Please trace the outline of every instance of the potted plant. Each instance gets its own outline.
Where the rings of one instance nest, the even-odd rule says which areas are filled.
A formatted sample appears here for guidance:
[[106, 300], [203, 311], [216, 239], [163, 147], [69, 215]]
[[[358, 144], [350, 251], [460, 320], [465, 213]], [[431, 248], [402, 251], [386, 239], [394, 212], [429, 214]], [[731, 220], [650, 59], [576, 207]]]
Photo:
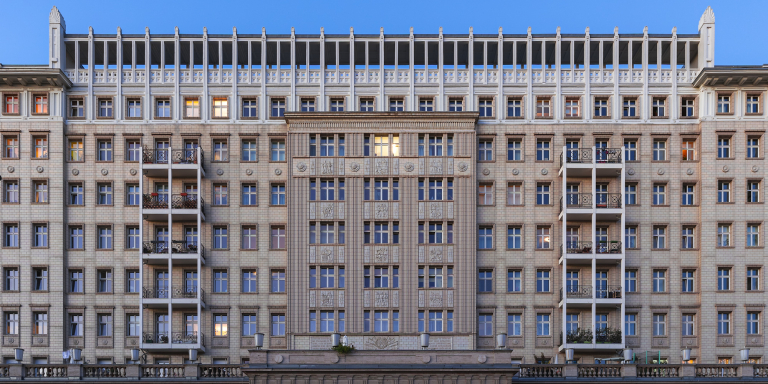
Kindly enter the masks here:
[[352, 353], [355, 349], [354, 345], [350, 345], [338, 344], [340, 345], [333, 346], [331, 349], [335, 351], [340, 355], [346, 355]]

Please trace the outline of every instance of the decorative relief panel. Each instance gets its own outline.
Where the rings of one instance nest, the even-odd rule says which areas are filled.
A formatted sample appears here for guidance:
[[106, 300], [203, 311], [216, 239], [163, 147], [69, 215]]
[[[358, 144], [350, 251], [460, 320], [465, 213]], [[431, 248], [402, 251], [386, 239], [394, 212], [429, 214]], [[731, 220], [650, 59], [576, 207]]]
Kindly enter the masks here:
[[323, 263], [333, 263], [334, 257], [333, 253], [334, 248], [332, 247], [321, 247], [320, 250], [320, 262]]
[[339, 158], [338, 161], [338, 174], [342, 176], [345, 174], [345, 159], [343, 158]]
[[320, 174], [323, 175], [333, 175], [334, 173], [334, 167], [333, 160], [327, 159], [329, 160], [321, 160], [320, 163]]
[[314, 246], [310, 246], [309, 249], [309, 263], [315, 263], [316, 261], [316, 249]]
[[345, 215], [345, 203], [340, 202], [338, 203], [337, 204], [337, 211], [338, 219], [339, 219], [343, 220]]
[[312, 219], [316, 219], [316, 203], [309, 203], [309, 218]]
[[315, 307], [316, 305], [316, 290], [315, 292], [314, 290], [309, 292], [310, 307]]
[[691, 337], [686, 337], [684, 336], [681, 343], [682, 347], [687, 348], [693, 348], [698, 347], [698, 337], [695, 336]]
[[385, 203], [374, 203], [374, 211], [375, 219], [387, 219], [389, 216], [389, 208], [388, 203], [384, 202]]
[[419, 246], [419, 254], [418, 259], [420, 263], [424, 263], [425, 261], [425, 250], [424, 246]]
[[320, 306], [323, 307], [333, 307], [334, 305], [334, 291], [321, 291], [321, 295]]
[[398, 263], [399, 261], [399, 247], [397, 246], [393, 246], [391, 247], [392, 255], [392, 262], [394, 263]]
[[312, 158], [310, 160], [309, 158], [310, 168], [310, 175], [316, 175], [316, 159]]
[[364, 161], [364, 174], [366, 175], [370, 175], [370, 170], [371, 164], [370, 158], [365, 158]]
[[2, 336], [2, 343], [3, 347], [18, 347], [20, 342], [19, 338], [20, 334], [14, 334], [12, 335], [6, 335]]
[[535, 346], [537, 348], [550, 348], [553, 346], [552, 337], [547, 336], [545, 337], [536, 337]]
[[428, 248], [429, 252], [429, 257], [428, 261], [431, 263], [439, 263], [443, 261], [443, 250], [442, 246], [431, 246]]
[[418, 205], [418, 218], [423, 220], [424, 219], [425, 207], [425, 203], [423, 202], [419, 202]]
[[397, 290], [393, 290], [392, 293], [392, 301], [391, 306], [397, 308], [399, 305], [399, 291]]
[[429, 307], [442, 307], [443, 305], [443, 293], [442, 291], [432, 290], [434, 291], [429, 291]]
[[332, 220], [334, 217], [334, 205], [335, 203], [330, 202], [326, 202], [324, 203], [320, 203], [320, 214], [322, 219]]
[[422, 290], [419, 291], [418, 300], [418, 306], [420, 307], [424, 307], [425, 305], [425, 292]]
[[370, 292], [369, 290], [365, 290], [363, 295], [364, 297], [364, 304], [363, 302], [364, 307], [370, 307], [371, 305], [371, 297]]
[[211, 345], [212, 344], [211, 348], [219, 348], [224, 349], [229, 348], [229, 337], [214, 337], [213, 336]]
[[375, 336], [371, 337], [365, 337], [365, 349], [370, 350], [397, 350], [399, 347], [399, 339], [395, 336]]
[[377, 263], [388, 263], [389, 261], [389, 250], [387, 246], [376, 246], [374, 252], [374, 262]]
[[370, 207], [371, 203], [367, 202], [366, 201], [363, 205], [363, 218], [366, 219], [370, 219]]
[[429, 174], [432, 175], [438, 175], [443, 173], [443, 162], [441, 158], [431, 158], [429, 164]]
[[445, 307], [453, 307], [454, 303], [453, 304], [454, 295], [454, 291], [452, 290], [447, 290], [446, 293]]
[[432, 219], [442, 219], [443, 217], [443, 213], [442, 204], [438, 202], [432, 202], [430, 203], [429, 204], [429, 218]]
[[366, 263], [370, 263], [370, 248], [369, 246], [365, 246], [364, 249], [364, 262]]
[[447, 158], [446, 161], [447, 163], [445, 168], [446, 174], [453, 175], [454, 173], [454, 159], [452, 158]]
[[389, 167], [387, 158], [375, 158], [375, 168], [374, 170], [376, 175], [386, 175], [389, 173], [388, 170]]
[[746, 347], [763, 347], [764, 345], [764, 336], [762, 335], [747, 335], [746, 340]]
[[720, 347], [733, 347], [734, 345], [734, 337], [731, 335], [721, 335], [717, 337], [717, 346]]
[[341, 290], [343, 291], [338, 291], [338, 307], [343, 308], [345, 305], [345, 291]]
[[[403, 159], [396, 158], [396, 163], [393, 164], [399, 164], [399, 169], [396, 170], [402, 175], [416, 175], [416, 166], [419, 160], [416, 158], [401, 158]], [[395, 172], [395, 170], [392, 171]]]
[[453, 246], [446, 246], [446, 261], [450, 263], [453, 263], [454, 259]]
[[391, 205], [391, 215], [393, 219], [399, 219], [399, 202], [392, 202]]
[[424, 175], [425, 173], [425, 160], [424, 158], [420, 158], [418, 159], [419, 165], [419, 175]]
[[338, 256], [338, 262], [340, 263], [344, 263], [345, 261], [345, 247], [342, 246], [337, 248]]
[[399, 173], [399, 160], [396, 156], [395, 158], [392, 158], [392, 174], [394, 175], [398, 175]]
[[[669, 338], [667, 337], [653, 337], [652, 340], [652, 347], [655, 348], [668, 348], [669, 346]], [[719, 342], [719, 337], [718, 340]]]
[[453, 219], [454, 217], [454, 203], [452, 202], [445, 202], [447, 203], [443, 203], [446, 209], [446, 213], [445, 214], [447, 219]]
[[388, 307], [389, 305], [389, 292], [387, 291], [380, 290], [378, 291], [374, 291], [375, 294], [374, 307]]

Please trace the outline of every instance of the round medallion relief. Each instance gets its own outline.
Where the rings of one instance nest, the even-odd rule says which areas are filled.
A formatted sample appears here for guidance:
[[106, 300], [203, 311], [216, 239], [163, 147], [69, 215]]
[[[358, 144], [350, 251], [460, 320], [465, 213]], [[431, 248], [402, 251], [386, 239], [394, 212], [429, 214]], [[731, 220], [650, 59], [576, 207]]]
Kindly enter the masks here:
[[106, 169], [102, 169], [101, 172], [102, 175], [104, 176], [108, 175], [109, 171]]
[[759, 167], [757, 166], [753, 166], [751, 169], [752, 172], [755, 173], [759, 171]]
[[13, 173], [15, 170], [16, 169], [12, 166], [8, 166], [7, 169], [7, 170], [9, 173]]
[[274, 357], [274, 361], [279, 364], [280, 363], [282, 363], [284, 359], [282, 355], [278, 355]]
[[543, 175], [547, 175], [548, 174], [548, 170], [546, 168], [542, 168], [544, 169], [541, 169], [540, 173]]
[[224, 171], [221, 169], [217, 169], [216, 174], [220, 176], [224, 174]]
[[515, 168], [512, 170], [512, 174], [515, 175], [519, 175], [520, 172], [519, 169]]
[[133, 176], [134, 176], [139, 172], [135, 169], [130, 169], [129, 173]]
[[663, 168], [659, 168], [657, 171], [658, 176], [659, 175], [663, 175], [665, 174], [665, 170]]
[[479, 364], [480, 362], [481, 364], [486, 362], [487, 360], [487, 356], [483, 355], [480, 355], [477, 360], [478, 360]]
[[73, 169], [72, 172], [72, 174], [76, 176], [79, 175], [79, 170], [77, 169]]
[[42, 166], [38, 166], [37, 168], [36, 166], [36, 170], [38, 173], [42, 173], [44, 170], [44, 168]]
[[245, 173], [247, 174], [245, 175], [251, 176], [253, 174], [253, 170], [251, 169], [246, 169]]
[[431, 361], [431, 357], [427, 355], [422, 357], [422, 362], [425, 363], [425, 364], [430, 362]]
[[482, 174], [486, 176], [490, 175], [491, 172], [490, 169], [486, 168], [482, 170]]
[[303, 172], [306, 171], [307, 167], [306, 163], [302, 162], [299, 162], [296, 167], [299, 172]]
[[632, 168], [631, 168], [627, 170], [627, 174], [632, 175], [636, 174], [635, 173], [635, 170]]
[[694, 174], [694, 170], [690, 168], [689, 167], [686, 171], [687, 176], [688, 175], [692, 175]]
[[726, 173], [730, 171], [730, 168], [726, 165], [727, 166], [723, 166], [722, 171]]
[[274, 171], [275, 175], [280, 175], [282, 174], [282, 170], [278, 169], [275, 169]]

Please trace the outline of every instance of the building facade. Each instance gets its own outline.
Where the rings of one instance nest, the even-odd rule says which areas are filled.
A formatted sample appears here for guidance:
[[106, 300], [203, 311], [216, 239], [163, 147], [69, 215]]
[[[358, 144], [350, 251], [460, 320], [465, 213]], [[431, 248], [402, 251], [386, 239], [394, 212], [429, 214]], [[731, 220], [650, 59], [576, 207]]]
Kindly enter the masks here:
[[495, 364], [557, 362], [569, 348], [582, 363], [617, 356], [615, 351], [630, 348], [650, 362], [681, 363], [679, 349], [692, 349], [690, 363], [734, 363], [745, 346], [756, 364], [764, 357], [765, 194], [764, 190], [767, 66], [714, 66], [714, 14], [709, 7], [701, 17], [696, 34], [618, 34], [560, 34], [473, 34], [445, 34], [349, 35], [253, 34], [149, 34], [67, 33], [63, 18], [55, 6], [50, 15], [49, 64], [38, 66], [0, 66], [2, 158], [1, 246], [3, 339], [0, 354], [10, 364], [15, 347], [25, 349], [24, 364], [59, 364], [61, 351], [78, 347], [88, 364], [129, 364], [131, 349], [143, 350], [142, 364], [185, 364], [192, 348], [204, 364], [250, 364], [256, 332], [265, 334], [264, 349], [295, 351], [304, 365], [313, 362], [303, 350], [329, 350], [333, 333], [343, 334], [359, 350], [378, 350], [384, 358], [420, 349], [419, 334], [429, 332], [435, 360], [457, 363], [486, 349]]

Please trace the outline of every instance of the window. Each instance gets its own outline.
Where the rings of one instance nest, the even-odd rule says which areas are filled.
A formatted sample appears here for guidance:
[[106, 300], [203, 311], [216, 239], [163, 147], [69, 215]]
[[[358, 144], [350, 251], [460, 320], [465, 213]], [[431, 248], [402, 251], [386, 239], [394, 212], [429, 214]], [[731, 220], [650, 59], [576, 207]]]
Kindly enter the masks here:
[[551, 161], [550, 150], [550, 144], [551, 144], [550, 140], [537, 140], [537, 148], [536, 155], [537, 153], [536, 161]]
[[655, 269], [652, 276], [653, 280], [652, 288], [654, 293], [659, 293], [666, 292], [666, 271], [664, 270]]
[[375, 111], [374, 99], [366, 98], [361, 98], [359, 102], [360, 104], [359, 110], [362, 112], [371, 112]]
[[33, 329], [33, 335], [48, 335], [48, 312], [33, 312], [33, 322], [34, 320]]
[[608, 102], [608, 98], [595, 98], [594, 103], [594, 117], [609, 117]]
[[522, 154], [522, 141], [519, 139], [507, 139], [507, 161], [523, 161]]
[[228, 205], [228, 188], [227, 184], [213, 184], [213, 205]]
[[69, 118], [84, 118], [84, 100], [81, 98], [70, 98], [69, 113]]
[[247, 249], [254, 250], [258, 248], [257, 230], [256, 226], [252, 225], [247, 225], [242, 227], [241, 249]]
[[77, 314], [70, 314], [69, 317], [70, 330], [69, 335], [72, 336], [84, 336], [84, 323], [83, 314], [79, 313]]
[[490, 118], [494, 117], [493, 108], [493, 99], [479, 99], [478, 104], [479, 118]]
[[345, 102], [343, 98], [334, 98], [330, 100], [330, 111], [333, 112], [343, 112], [344, 110], [344, 106]]
[[447, 109], [451, 112], [459, 112], [463, 111], [463, 98], [450, 98], [449, 101], [449, 109]]
[[509, 269], [507, 275], [507, 292], [522, 292], [522, 270], [513, 270]]
[[625, 227], [625, 245], [627, 249], [638, 249], [637, 234], [637, 227], [631, 226]]
[[4, 227], [4, 242], [3, 246], [7, 248], [19, 248], [19, 229], [18, 224], [6, 224]]
[[693, 118], [696, 116], [695, 107], [695, 97], [682, 97], [681, 100], [681, 117], [688, 118]]
[[537, 205], [551, 205], [550, 183], [537, 183]]
[[98, 117], [103, 118], [113, 118], [113, 99], [99, 99], [98, 102], [99, 108], [98, 113]]
[[747, 291], [756, 291], [760, 290], [760, 267], [747, 267]]
[[220, 140], [218, 139], [213, 141], [213, 157], [212, 161], [217, 162], [224, 162], [228, 161], [228, 144], [227, 140]]
[[624, 98], [622, 107], [623, 117], [630, 118], [637, 117], [637, 99], [632, 99]]
[[478, 278], [478, 292], [493, 292], [493, 270], [480, 270]]
[[547, 314], [537, 314], [536, 318], [537, 320], [537, 325], [536, 336], [550, 336], [551, 333], [550, 328], [551, 323], [550, 322], [551, 315]]
[[507, 227], [507, 249], [523, 249], [522, 238], [522, 226], [511, 226], [511, 225]]
[[681, 332], [683, 336], [695, 336], [695, 315], [691, 314], [683, 314], [681, 319], [682, 327]]
[[214, 337], [222, 337], [228, 335], [228, 314], [223, 314], [217, 313], [219, 314], [213, 314], [214, 332]]
[[547, 97], [545, 98], [541, 98], [537, 97], [536, 104], [536, 118], [552, 118], [551, 107], [552, 105], [551, 98]]
[[6, 311], [5, 314], [5, 335], [18, 335], [20, 328], [20, 321], [18, 312], [14, 312]]
[[666, 154], [666, 140], [661, 139], [657, 139], [653, 141], [653, 161], [667, 161]]
[[653, 249], [667, 249], [666, 236], [666, 226], [653, 226]]
[[4, 114], [9, 115], [17, 115], [20, 113], [19, 102], [19, 94], [6, 94], [4, 98], [5, 100], [5, 110]]
[[271, 273], [271, 292], [276, 293], [285, 293], [285, 286], [286, 280], [285, 270], [273, 270]]
[[624, 141], [625, 153], [625, 161], [637, 161], [637, 141], [635, 140], [626, 140]]
[[241, 161], [246, 161], [250, 162], [258, 160], [257, 153], [257, 141], [254, 139], [245, 139], [241, 141], [241, 148], [242, 154]]
[[731, 184], [730, 181], [718, 181], [718, 203], [725, 203], [730, 202], [730, 193], [731, 187], [730, 189]]
[[104, 250], [108, 250], [112, 249], [112, 226], [98, 226], [97, 229], [98, 238], [97, 243], [97, 249]]
[[507, 105], [507, 118], [523, 118], [522, 102], [522, 98], [517, 98], [508, 98]]
[[228, 293], [228, 270], [214, 270], [213, 273], [214, 277], [213, 288], [214, 293]]
[[9, 136], [3, 135], [3, 142], [4, 148], [3, 153], [3, 157], [9, 159], [19, 159], [20, 154], [19, 141], [19, 136]]
[[399, 98], [396, 99], [392, 98], [389, 102], [389, 111], [396, 112], [400, 111], [404, 111], [404, 100]]
[[221, 118], [225, 119], [228, 118], [228, 98], [225, 97], [221, 98], [217, 97], [212, 99], [213, 105], [213, 118]]
[[111, 337], [113, 333], [112, 318], [114, 317], [110, 314], [98, 314], [98, 331], [97, 335], [105, 337]]
[[198, 98], [186, 98], [184, 106], [184, 116], [187, 118], [191, 118], [196, 119], [200, 118], [200, 104]]
[[84, 275], [83, 270], [69, 270], [70, 288], [70, 293], [84, 293]]
[[48, 291], [48, 269], [44, 267], [40, 268], [33, 268], [33, 274], [34, 278], [33, 287], [33, 291]]
[[731, 268], [726, 268], [720, 267], [722, 268], [718, 268], [717, 273], [718, 278], [717, 279], [717, 285], [718, 291], [730, 291], [731, 272]]
[[493, 140], [489, 139], [480, 139], [478, 143], [478, 161], [493, 161]]
[[271, 226], [271, 236], [270, 234], [271, 239], [270, 243], [271, 245], [271, 249], [286, 249], [286, 232], [285, 226], [277, 225]]
[[730, 322], [731, 318], [731, 312], [718, 312], [717, 317], [718, 331], [718, 335], [729, 335], [731, 332]]
[[246, 206], [254, 206], [258, 205], [257, 192], [257, 184], [242, 184], [242, 193], [241, 197], [242, 197], [241, 205]]
[[157, 99], [156, 102], [155, 118], [164, 119], [170, 119], [171, 115], [170, 110], [171, 112], [170, 99]]
[[550, 270], [537, 270], [537, 292], [543, 293], [544, 292], [551, 292], [550, 282]]
[[727, 114], [731, 113], [731, 96], [729, 95], [718, 95], [717, 100], [717, 113], [720, 114]]
[[70, 140], [69, 143], [70, 150], [69, 153], [69, 161], [76, 162], [80, 162], [85, 160], [84, 156], [83, 147], [83, 139], [79, 139], [75, 140]]
[[3, 201], [5, 203], [19, 203], [20, 194], [19, 185], [19, 181], [8, 180], [3, 183], [4, 190]]
[[254, 336], [257, 332], [257, 317], [255, 313], [243, 313], [242, 316], [242, 324], [241, 322], [242, 334], [244, 336]]
[[315, 99], [313, 98], [302, 98], [301, 101], [301, 112], [314, 112], [315, 110]]
[[275, 98], [271, 100], [271, 112], [270, 116], [273, 118], [280, 118], [284, 117], [285, 109], [286, 111], [286, 106], [285, 99], [279, 98]]
[[494, 187], [492, 183], [479, 183], [478, 202], [479, 205], [494, 205], [493, 191]]
[[419, 111], [424, 112], [430, 112], [434, 111], [434, 99], [430, 98], [419, 98]]
[[271, 336], [285, 336], [285, 314], [271, 314]]
[[213, 249], [229, 249], [228, 242], [228, 230], [227, 226], [213, 226], [214, 238], [214, 242]]
[[760, 312], [747, 312], [747, 334], [752, 335], [756, 335], [760, 334]]
[[717, 158], [723, 159], [730, 158], [730, 137], [720, 136], [719, 135], [717, 145]]
[[682, 187], [682, 198], [681, 205], [695, 205], [695, 184], [685, 183]]
[[400, 147], [399, 140], [399, 135], [364, 135], [364, 156], [371, 156], [370, 147], [371, 139], [373, 140], [374, 146], [373, 156], [399, 156], [399, 151]]
[[[493, 322], [493, 314], [480, 314], [478, 317], [478, 324], [479, 328], [478, 332], [478, 336], [493, 336], [494, 323]], [[430, 317], [432, 312], [435, 312], [430, 310]]]
[[48, 226], [45, 224], [33, 224], [34, 232], [34, 241], [33, 246], [39, 248], [48, 248]]
[[10, 268], [5, 268], [4, 271], [4, 287], [3, 287], [5, 291], [19, 291], [20, 287], [20, 283], [19, 268], [15, 267]]
[[635, 270], [626, 270], [625, 273], [625, 292], [629, 293], [632, 292], [637, 292], [637, 271]]
[[666, 314], [653, 314], [652, 318], [653, 324], [652, 322], [652, 327], [653, 336], [666, 336]]
[[652, 102], [652, 117], [666, 117], [666, 97], [653, 97]]
[[695, 226], [683, 226], [682, 229], [681, 247], [684, 249], [692, 249], [696, 248], [695, 237]]
[[747, 142], [747, 159], [755, 159], [759, 158], [760, 154], [760, 138], [756, 137], [748, 137]]
[[522, 184], [518, 183], [508, 183], [507, 188], [507, 205], [522, 205], [523, 201]]
[[730, 242], [731, 226], [730, 224], [718, 224], [717, 237], [717, 247], [727, 247], [731, 246]]
[[746, 234], [747, 237], [746, 242], [746, 247], [756, 247], [760, 246], [759, 238], [760, 230], [760, 224], [748, 224]]
[[142, 117], [141, 110], [141, 99], [127, 99], [127, 118], [132, 119], [138, 119]]
[[246, 119], [252, 119], [258, 117], [258, 108], [257, 99], [253, 98], [242, 98], [242, 117]]
[[33, 153], [33, 157], [37, 159], [48, 159], [48, 138], [45, 136], [38, 136], [33, 138], [34, 144]]
[[690, 293], [695, 291], [695, 271], [693, 270], [687, 269], [682, 271], [682, 292]]
[[548, 227], [539, 226], [541, 227], [537, 227], [537, 233], [536, 231], [537, 241], [537, 249], [551, 249], [551, 237], [550, 239], [551, 232], [551, 228], [547, 226]]
[[637, 185], [635, 184], [631, 184], [627, 183], [625, 186], [625, 201], [627, 205], [636, 205], [637, 203]]
[[254, 269], [243, 269], [242, 272], [242, 287], [241, 292], [246, 293], [257, 293], [257, 271]]
[[[126, 187], [127, 196], [126, 199], [126, 205], [131, 206], [138, 206], [142, 195], [138, 184], [127, 184]], [[82, 186], [80, 186], [80, 190], [82, 194]]]
[[478, 249], [494, 249], [493, 236], [493, 226], [480, 226], [478, 232]]
[[759, 106], [760, 104], [760, 96], [758, 95], [746, 95], [746, 114], [759, 114], [760, 112]]
[[660, 184], [654, 184], [653, 189], [653, 205], [666, 205], [666, 185]]
[[748, 180], [747, 183], [747, 197], [746, 201], [749, 203], [755, 203], [760, 202], [760, 181]]
[[565, 118], [577, 118], [581, 116], [580, 111], [580, 98], [566, 98], [565, 105]]
[[34, 189], [34, 203], [48, 203], [48, 181], [33, 181]]
[[695, 140], [688, 139], [684, 139], [681, 146], [682, 154], [682, 161], [696, 161], [696, 151], [695, 147], [696, 143]]
[[113, 198], [112, 189], [112, 184], [108, 183], [97, 183], [98, 196], [97, 201], [99, 205], [112, 205], [113, 203], [112, 196]]
[[127, 292], [132, 293], [137, 293], [141, 292], [141, 284], [140, 275], [138, 270], [129, 270], [126, 272], [127, 276]]
[[625, 326], [624, 328], [625, 336], [636, 336], [637, 334], [637, 315], [635, 314], [625, 314]]
[[522, 314], [507, 314], [507, 336], [522, 336]]
[[285, 152], [286, 154], [285, 139], [280, 139], [278, 140], [271, 140], [270, 144], [271, 150], [271, 155], [270, 157], [271, 161], [285, 161]]

